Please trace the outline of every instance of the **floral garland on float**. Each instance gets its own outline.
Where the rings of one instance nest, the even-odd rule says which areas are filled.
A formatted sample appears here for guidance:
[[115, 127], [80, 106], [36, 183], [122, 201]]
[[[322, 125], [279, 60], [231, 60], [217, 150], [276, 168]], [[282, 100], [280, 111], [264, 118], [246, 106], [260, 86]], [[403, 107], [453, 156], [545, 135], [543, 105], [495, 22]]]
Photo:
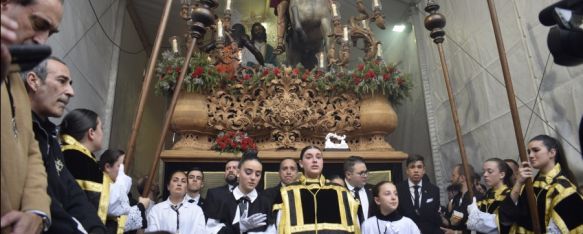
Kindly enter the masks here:
[[[398, 104], [404, 99], [409, 97], [413, 84], [408, 74], [404, 74], [397, 68], [398, 64], [385, 64], [381, 59], [359, 63], [355, 69], [344, 71], [334, 70], [326, 71], [316, 68], [310, 70], [299, 65], [295, 67], [283, 66], [250, 67], [240, 66], [238, 70], [234, 72], [231, 65], [225, 64], [214, 65], [209, 57], [205, 57], [202, 53], [194, 53], [184, 80], [183, 90], [187, 92], [204, 93], [209, 93], [217, 89], [221, 89], [232, 95], [236, 95], [239, 88], [243, 86], [252, 89], [286, 76], [295, 79], [299, 79], [314, 87], [317, 91], [332, 95], [350, 92], [354, 92], [360, 97], [378, 94], [384, 95], [394, 104]], [[155, 86], [155, 93], [159, 95], [171, 96], [184, 61], [184, 58], [170, 51], [162, 52], [162, 57], [156, 66], [156, 76], [158, 80]]]

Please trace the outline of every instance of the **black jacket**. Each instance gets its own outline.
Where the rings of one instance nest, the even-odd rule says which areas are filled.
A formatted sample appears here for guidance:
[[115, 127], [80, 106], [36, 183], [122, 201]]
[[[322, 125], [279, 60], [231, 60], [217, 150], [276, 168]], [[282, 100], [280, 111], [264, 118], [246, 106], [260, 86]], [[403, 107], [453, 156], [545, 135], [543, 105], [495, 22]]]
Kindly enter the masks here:
[[48, 185], [47, 189], [48, 193], [51, 197], [51, 211], [52, 223], [47, 233], [78, 233], [77, 229], [77, 225], [72, 218], [76, 218], [89, 233], [105, 233], [105, 227], [98, 217], [97, 212], [94, 206], [90, 204], [85, 194], [66, 167], [64, 161], [59, 143], [57, 137], [56, 126], [48, 120], [41, 120], [37, 115], [33, 113], [33, 128], [36, 140], [39, 142], [39, 148], [41, 152], [47, 175]]
[[[373, 216], [377, 213], [378, 207], [374, 201], [373, 193], [372, 190], [374, 186], [370, 184], [365, 184], [364, 188], [363, 188], [366, 192], [368, 200], [369, 207], [368, 212], [368, 214], [364, 214], [365, 216], [364, 220], [359, 220], [361, 224], [368, 218]], [[362, 209], [362, 206], [359, 206], [359, 209]], [[349, 190], [347, 186], [344, 187], [348, 190]], [[352, 195], [352, 191], [348, 191], [351, 192]]]
[[203, 209], [204, 214], [207, 219], [210, 217], [214, 217], [218, 216], [217, 211], [218, 207], [220, 204], [221, 200], [226, 199], [233, 193], [229, 190], [228, 184], [226, 184], [226, 185], [214, 188], [209, 189], [207, 192], [204, 204], [204, 205], [200, 207]]
[[408, 183], [408, 179], [403, 181], [397, 185], [397, 188], [399, 200], [398, 212], [404, 216], [411, 218], [417, 225], [422, 233], [442, 233], [440, 228], [441, 218], [439, 213], [440, 201], [439, 189], [428, 180], [424, 179], [422, 182], [422, 186], [420, 189], [421, 200], [420, 205], [420, 209], [416, 210], [414, 207], [412, 199], [415, 196], [411, 194]]

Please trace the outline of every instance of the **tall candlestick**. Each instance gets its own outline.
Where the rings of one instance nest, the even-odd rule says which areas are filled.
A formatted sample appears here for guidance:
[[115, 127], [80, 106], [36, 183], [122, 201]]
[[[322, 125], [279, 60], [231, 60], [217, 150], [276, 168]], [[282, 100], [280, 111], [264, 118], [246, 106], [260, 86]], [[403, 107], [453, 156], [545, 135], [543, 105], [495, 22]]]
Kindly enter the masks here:
[[226, 10], [231, 10], [231, 0], [227, 0], [226, 5], [225, 11]]
[[348, 27], [346, 26], [344, 26], [343, 31], [343, 39], [344, 41], [348, 41], [349, 40], [348, 35]]
[[219, 18], [217, 25], [217, 31], [218, 29], [217, 34], [218, 38], [221, 38], [222, 39], [224, 35], [223, 34], [223, 24], [221, 20]]
[[319, 66], [320, 68], [324, 68], [324, 52], [320, 52], [319, 55]]
[[178, 44], [177, 37], [175, 36], [171, 36], [173, 37], [170, 37], [171, 48], [172, 48], [173, 53], [177, 53], [179, 52], [178, 49]]
[[338, 16], [337, 7], [335, 3], [332, 3], [331, 5], [332, 9], [332, 13], [334, 17]]
[[380, 58], [382, 57], [382, 47], [380, 43], [378, 44], [377, 45], [377, 57]]

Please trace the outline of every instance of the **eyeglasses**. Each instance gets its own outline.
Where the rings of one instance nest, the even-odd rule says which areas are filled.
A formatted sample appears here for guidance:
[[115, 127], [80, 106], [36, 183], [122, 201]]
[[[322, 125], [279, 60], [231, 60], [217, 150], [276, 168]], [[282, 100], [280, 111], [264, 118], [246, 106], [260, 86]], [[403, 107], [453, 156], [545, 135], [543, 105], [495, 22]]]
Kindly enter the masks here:
[[367, 177], [369, 175], [369, 171], [362, 171], [364, 172], [355, 173], [353, 173], [362, 177]]

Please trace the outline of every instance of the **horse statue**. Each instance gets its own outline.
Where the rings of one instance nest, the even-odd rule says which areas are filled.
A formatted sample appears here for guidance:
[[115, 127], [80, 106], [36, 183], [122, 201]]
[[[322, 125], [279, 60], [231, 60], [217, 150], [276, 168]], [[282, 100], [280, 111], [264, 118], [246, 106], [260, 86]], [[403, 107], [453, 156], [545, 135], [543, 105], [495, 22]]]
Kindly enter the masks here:
[[306, 68], [310, 69], [315, 67], [318, 63], [316, 56], [320, 51], [326, 53], [326, 49], [329, 48], [334, 39], [328, 36], [334, 32], [331, 25], [330, 0], [290, 0], [288, 11], [288, 15], [291, 29], [287, 31], [287, 43], [286, 47], [288, 64], [294, 66], [300, 63]]

